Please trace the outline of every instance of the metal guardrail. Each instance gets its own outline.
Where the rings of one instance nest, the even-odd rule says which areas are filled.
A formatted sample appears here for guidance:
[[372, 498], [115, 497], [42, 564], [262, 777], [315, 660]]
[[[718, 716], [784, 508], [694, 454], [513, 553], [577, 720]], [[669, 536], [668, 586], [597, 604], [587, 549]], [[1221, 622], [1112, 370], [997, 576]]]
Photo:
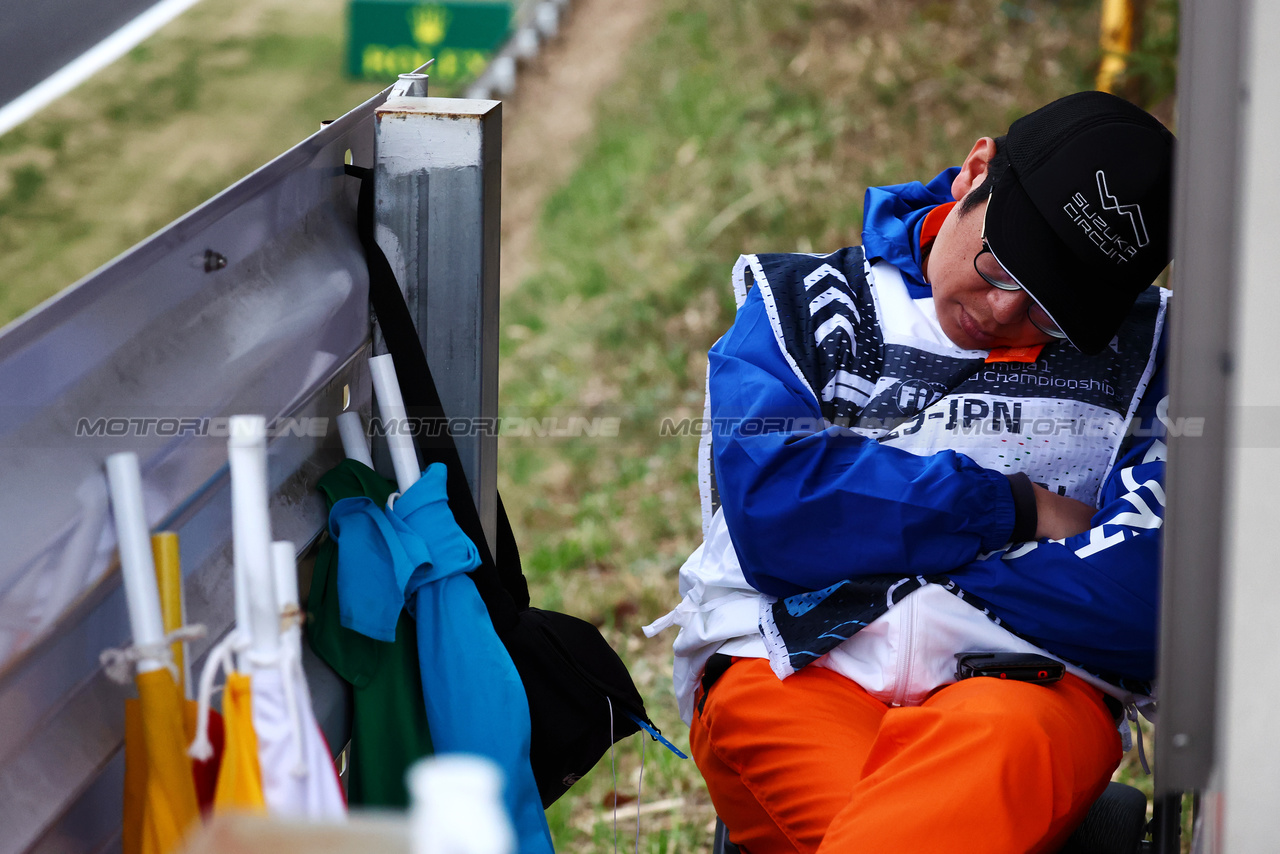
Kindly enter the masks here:
[[569, 10], [571, 0], [524, 0], [517, 9], [514, 28], [511, 36], [498, 51], [478, 78], [467, 87], [465, 97], [469, 99], [484, 99], [509, 96], [516, 90], [518, 64], [535, 59], [544, 43], [557, 37]]
[[[346, 405], [372, 415], [367, 359], [373, 349], [365, 264], [354, 226], [358, 183], [344, 175], [343, 163], [374, 164], [377, 149], [379, 238], [405, 288], [450, 415], [496, 416], [498, 211], [501, 123], [499, 103], [410, 97], [400, 83], [349, 113], [0, 332], [0, 516], [6, 546], [0, 563], [0, 853], [118, 851], [123, 777], [123, 689], [105, 679], [97, 657], [103, 648], [128, 644], [129, 629], [106, 502], [102, 460], [117, 450], [139, 452], [149, 523], [179, 532], [188, 622], [206, 624], [210, 636], [192, 645], [190, 659], [198, 661], [234, 620], [225, 421], [233, 413], [264, 413], [276, 428], [268, 450], [273, 535], [305, 550], [324, 530], [327, 515], [314, 483], [343, 455], [334, 418]], [[315, 660], [307, 662], [318, 716], [332, 745], [344, 744], [349, 702], [335, 676]], [[458, 442], [488, 533], [493, 533], [495, 437]]]

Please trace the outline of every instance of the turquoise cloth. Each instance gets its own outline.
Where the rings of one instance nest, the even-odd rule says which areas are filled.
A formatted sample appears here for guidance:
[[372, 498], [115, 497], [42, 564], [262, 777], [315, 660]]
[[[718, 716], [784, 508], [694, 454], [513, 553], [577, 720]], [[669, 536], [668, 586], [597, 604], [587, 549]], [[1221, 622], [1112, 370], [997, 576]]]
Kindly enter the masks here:
[[506, 775], [505, 799], [519, 840], [519, 854], [552, 854], [553, 846], [529, 759], [531, 727], [527, 699], [518, 672], [492, 626], [485, 605], [467, 573], [481, 564], [476, 548], [457, 525], [446, 501], [446, 466], [433, 463], [407, 492], [396, 499], [390, 512], [366, 497], [342, 499], [333, 506], [329, 519], [330, 534], [338, 544], [338, 585], [342, 625], [375, 639], [392, 640], [401, 609], [406, 607], [416, 621], [424, 699], [436, 753], [462, 752], [483, 755], [498, 764]]

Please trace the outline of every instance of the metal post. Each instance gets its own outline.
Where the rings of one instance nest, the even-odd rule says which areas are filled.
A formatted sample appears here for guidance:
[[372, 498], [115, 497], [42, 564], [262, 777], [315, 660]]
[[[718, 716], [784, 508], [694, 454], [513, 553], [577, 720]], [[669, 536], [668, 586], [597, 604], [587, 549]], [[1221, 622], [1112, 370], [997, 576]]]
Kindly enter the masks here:
[[1280, 177], [1273, 141], [1280, 130], [1280, 59], [1269, 40], [1280, 24], [1280, 6], [1256, 0], [1193, 0], [1182, 5], [1179, 87], [1180, 144], [1178, 153], [1175, 306], [1170, 416], [1205, 416], [1204, 435], [1171, 440], [1161, 639], [1161, 714], [1157, 735], [1157, 794], [1203, 788], [1203, 808], [1196, 811], [1195, 849], [1206, 853], [1272, 850], [1275, 846], [1275, 797], [1280, 788], [1280, 742], [1272, 719], [1280, 694], [1274, 673], [1274, 624], [1280, 609], [1280, 584], [1272, 533], [1280, 508], [1280, 440], [1274, 425], [1280, 385], [1274, 366], [1274, 318], [1280, 315], [1280, 292], [1274, 282], [1275, 237], [1280, 219], [1268, 191]]
[[1156, 734], [1156, 793], [1205, 788], [1213, 765], [1218, 685], [1219, 608], [1223, 554], [1224, 480], [1232, 358], [1231, 324], [1237, 286], [1238, 189], [1241, 185], [1237, 154], [1241, 120], [1240, 24], [1242, 0], [1189, 0], [1182, 5], [1177, 162], [1175, 172], [1173, 300], [1170, 329], [1170, 423], [1176, 425], [1195, 418], [1204, 418], [1201, 435], [1169, 431], [1168, 503], [1164, 541], [1160, 651], [1160, 719]]
[[450, 419], [469, 419], [474, 429], [455, 432], [455, 439], [491, 551], [496, 547], [496, 438], [498, 336], [501, 139], [501, 103], [494, 101], [414, 97], [412, 86], [397, 87], [376, 114], [377, 164], [375, 190], [379, 241], [404, 290], [445, 408]]
[[1231, 377], [1232, 419], [1226, 458], [1226, 490], [1223, 508], [1224, 570], [1216, 768], [1221, 776], [1222, 851], [1235, 852], [1276, 850], [1275, 802], [1280, 790], [1280, 737], [1275, 728], [1275, 712], [1280, 693], [1273, 675], [1276, 667], [1274, 626], [1280, 607], [1280, 584], [1273, 527], [1280, 516], [1280, 431], [1276, 429], [1280, 381], [1275, 369], [1274, 319], [1280, 315], [1280, 293], [1275, 280], [1275, 239], [1280, 221], [1267, 189], [1280, 178], [1273, 142], [1280, 131], [1280, 59], [1272, 44], [1280, 22], [1280, 8], [1274, 2], [1243, 2], [1239, 46], [1232, 60], [1241, 63], [1241, 85], [1235, 94], [1242, 116], [1238, 141], [1240, 185], [1236, 205], [1237, 292], [1230, 339], [1234, 356]]

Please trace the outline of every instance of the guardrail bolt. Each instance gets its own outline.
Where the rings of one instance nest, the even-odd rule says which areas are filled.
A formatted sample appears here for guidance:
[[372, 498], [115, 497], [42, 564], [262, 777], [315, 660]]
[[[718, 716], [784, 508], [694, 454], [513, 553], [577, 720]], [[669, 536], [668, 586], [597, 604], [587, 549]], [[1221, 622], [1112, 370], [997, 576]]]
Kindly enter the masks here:
[[226, 267], [228, 263], [228, 259], [223, 255], [211, 249], [206, 249], [203, 258], [203, 266], [204, 272], [209, 273], [215, 272]]
[[411, 97], [427, 97], [429, 75], [420, 73], [404, 73], [398, 75], [398, 81], [393, 87], [390, 96]]

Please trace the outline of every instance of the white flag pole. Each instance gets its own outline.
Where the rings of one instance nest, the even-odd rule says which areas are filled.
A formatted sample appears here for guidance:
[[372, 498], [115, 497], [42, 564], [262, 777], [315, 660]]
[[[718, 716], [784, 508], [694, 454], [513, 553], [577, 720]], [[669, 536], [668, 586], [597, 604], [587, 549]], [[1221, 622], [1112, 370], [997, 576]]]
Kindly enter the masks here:
[[[252, 415], [231, 416], [229, 424], [228, 454], [231, 474], [233, 548], [237, 587], [237, 620], [246, 619], [239, 627], [249, 634], [250, 651], [264, 657], [275, 657], [279, 648], [279, 607], [276, 600], [275, 580], [271, 565], [271, 539], [268, 500], [265, 417]], [[245, 604], [240, 603], [240, 593], [247, 594]]]
[[337, 418], [338, 425], [345, 456], [350, 459], [360, 462], [372, 469], [373, 464], [361, 416], [358, 411], [352, 410], [340, 414]]
[[[135, 647], [161, 649], [165, 638], [156, 577], [144, 507], [138, 458], [134, 452], [124, 452], [108, 456], [106, 463], [128, 611]], [[137, 660], [138, 672], [154, 671], [164, 666], [162, 659], [150, 656]]]
[[297, 578], [296, 556], [293, 543], [289, 541], [274, 541], [271, 546], [271, 562], [277, 601], [282, 611], [292, 606], [299, 607], [299, 594]]
[[396, 476], [398, 490], [402, 495], [419, 479], [421, 471], [412, 437], [407, 428], [408, 422], [392, 356], [387, 354], [371, 358], [369, 363], [377, 401], [384, 423], [387, 427], [386, 436]]

